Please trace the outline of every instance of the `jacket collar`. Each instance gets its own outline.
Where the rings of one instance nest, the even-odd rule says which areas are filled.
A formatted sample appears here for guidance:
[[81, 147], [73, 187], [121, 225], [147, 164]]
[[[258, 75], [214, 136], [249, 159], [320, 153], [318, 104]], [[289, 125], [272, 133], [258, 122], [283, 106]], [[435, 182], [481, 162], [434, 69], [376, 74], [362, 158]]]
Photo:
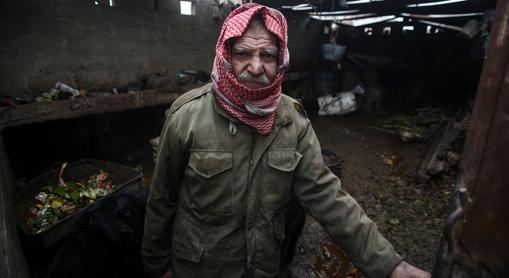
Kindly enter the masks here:
[[[292, 111], [293, 107], [288, 99], [283, 95], [276, 111], [276, 116], [274, 121], [274, 125], [279, 127], [287, 124], [293, 121], [293, 115]], [[213, 106], [215, 111], [230, 121], [235, 123], [239, 123], [239, 121], [230, 115], [217, 103], [216, 98], [216, 94], [213, 92], [212, 85], [209, 89], [212, 96], [213, 102]]]

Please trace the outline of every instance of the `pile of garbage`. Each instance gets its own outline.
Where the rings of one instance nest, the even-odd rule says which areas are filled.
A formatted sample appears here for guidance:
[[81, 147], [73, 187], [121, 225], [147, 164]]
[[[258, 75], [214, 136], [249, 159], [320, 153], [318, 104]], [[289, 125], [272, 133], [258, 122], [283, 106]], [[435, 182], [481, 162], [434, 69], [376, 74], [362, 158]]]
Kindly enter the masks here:
[[362, 95], [365, 91], [361, 85], [357, 85], [353, 90], [349, 91], [341, 92], [337, 94], [333, 95], [324, 95], [317, 98], [319, 109], [317, 114], [321, 116], [330, 115], [345, 115], [353, 112], [357, 110], [356, 99], [356, 95]]
[[57, 82], [54, 87], [49, 90], [49, 92], [45, 92], [40, 96], [36, 97], [35, 100], [37, 102], [44, 102], [62, 99], [73, 99], [79, 97], [83, 97], [86, 95], [86, 91], [83, 89], [76, 89], [68, 85], [61, 82]]
[[[107, 172], [102, 170], [96, 174], [82, 180], [74, 181], [64, 181], [61, 174], [59, 176], [59, 180], [57, 184], [48, 185], [42, 188], [40, 192], [35, 195], [34, 202], [29, 208], [29, 214], [27, 220], [27, 226], [33, 234], [39, 234], [49, 229], [62, 219], [76, 212], [82, 208], [109, 194], [117, 186], [112, 183], [112, 176]], [[68, 163], [64, 163], [61, 168], [60, 172], [62, 174], [67, 164]]]
[[187, 70], [180, 70], [173, 75], [167, 72], [151, 74], [142, 74], [135, 81], [110, 85], [102, 89], [91, 89], [75, 88], [75, 86], [69, 85], [62, 82], [56, 82], [53, 87], [40, 93], [22, 96], [0, 96], [0, 106], [13, 106], [37, 102], [49, 102], [59, 100], [65, 100], [86, 97], [104, 96], [139, 92], [144, 90], [157, 89], [168, 91], [177, 91], [182, 86], [191, 86], [195, 84], [203, 84], [210, 81], [210, 77], [208, 73], [203, 71]]

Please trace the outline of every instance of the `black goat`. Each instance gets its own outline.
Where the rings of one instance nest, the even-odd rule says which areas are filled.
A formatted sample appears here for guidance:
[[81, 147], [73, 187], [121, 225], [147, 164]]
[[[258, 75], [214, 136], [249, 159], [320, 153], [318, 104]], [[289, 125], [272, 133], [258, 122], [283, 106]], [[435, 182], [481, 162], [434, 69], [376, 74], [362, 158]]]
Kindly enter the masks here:
[[[281, 264], [280, 266], [281, 270], [286, 271], [290, 265], [293, 259], [298, 239], [302, 233], [305, 224], [306, 216], [305, 212], [295, 195], [293, 193], [290, 201], [283, 209], [285, 221], [285, 237], [281, 247]], [[325, 164], [335, 175], [341, 178], [343, 166], [343, 160], [331, 151], [323, 148], [321, 152]]]
[[60, 277], [73, 278], [106, 277], [110, 278], [121, 277], [150, 277], [144, 271], [141, 264], [141, 244], [143, 233], [144, 218], [147, 193], [140, 194], [130, 193], [120, 193], [98, 201], [92, 205], [83, 212], [76, 216], [74, 228], [70, 234], [63, 240], [50, 265], [47, 277], [56, 278]]

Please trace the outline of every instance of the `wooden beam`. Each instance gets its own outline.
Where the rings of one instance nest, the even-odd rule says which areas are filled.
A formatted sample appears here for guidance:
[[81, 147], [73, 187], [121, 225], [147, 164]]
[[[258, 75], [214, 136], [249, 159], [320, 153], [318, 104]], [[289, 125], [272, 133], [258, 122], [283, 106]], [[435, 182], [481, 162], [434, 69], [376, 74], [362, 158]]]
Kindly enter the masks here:
[[168, 106], [181, 94], [182, 90], [173, 91], [171, 92], [159, 90], [146, 90], [138, 92], [121, 94], [79, 98], [70, 100], [61, 100], [45, 102], [39, 102], [11, 107], [0, 108], [0, 128], [16, 126], [53, 120], [76, 118], [100, 113], [115, 112], [153, 106], [168, 104]]

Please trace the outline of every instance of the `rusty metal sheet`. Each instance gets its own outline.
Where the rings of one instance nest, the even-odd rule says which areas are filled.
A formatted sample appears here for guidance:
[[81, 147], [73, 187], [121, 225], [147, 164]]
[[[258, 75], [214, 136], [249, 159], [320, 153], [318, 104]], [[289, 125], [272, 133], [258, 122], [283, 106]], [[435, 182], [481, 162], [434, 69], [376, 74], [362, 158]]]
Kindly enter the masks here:
[[499, 273], [503, 271], [509, 272], [509, 223], [506, 218], [509, 211], [509, 172], [508, 168], [509, 162], [509, 80], [505, 79], [497, 105], [482, 157], [480, 159], [480, 164], [478, 174], [474, 183], [470, 190], [471, 203], [467, 207], [463, 232], [460, 242], [476, 260], [487, 266], [491, 271]]
[[509, 272], [509, 223], [506, 219], [509, 211], [509, 106], [509, 1], [499, 1], [492, 30], [488, 52], [488, 58], [484, 65], [474, 110], [467, 137], [463, 159], [465, 170], [465, 184], [470, 195], [466, 203], [465, 217], [459, 233], [459, 244], [462, 248], [463, 254], [477, 262], [490, 274], [499, 277], [506, 277]]
[[467, 185], [473, 186], [480, 166], [480, 158], [484, 152], [484, 150], [494, 114], [503, 81], [506, 75], [506, 64], [509, 58], [509, 1], [504, 1], [499, 3], [495, 17], [490, 38], [490, 44], [487, 53], [488, 58], [484, 63], [473, 113], [468, 131], [463, 160], [466, 171], [465, 181]]

